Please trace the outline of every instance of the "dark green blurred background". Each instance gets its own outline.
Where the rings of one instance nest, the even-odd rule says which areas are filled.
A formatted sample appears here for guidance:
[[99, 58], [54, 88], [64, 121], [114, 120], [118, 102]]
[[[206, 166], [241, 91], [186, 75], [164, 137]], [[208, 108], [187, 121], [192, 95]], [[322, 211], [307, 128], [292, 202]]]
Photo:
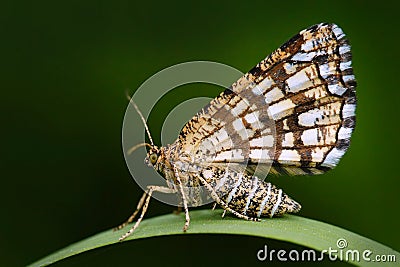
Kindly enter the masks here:
[[[340, 226], [400, 250], [399, 215], [399, 74], [399, 27], [398, 6], [389, 2], [337, 1], [299, 1], [198, 3], [159, 1], [126, 2], [120, 1], [49, 1], [30, 2], [3, 1], [0, 5], [1, 18], [2, 84], [1, 207], [0, 266], [19, 266], [27, 264], [69, 244], [114, 226], [127, 217], [134, 207], [142, 192], [130, 176], [124, 161], [121, 145], [121, 126], [127, 102], [124, 95], [125, 89], [134, 90], [150, 76], [168, 66], [186, 61], [207, 60], [225, 63], [245, 72], [299, 31], [318, 22], [335, 22], [345, 31], [353, 47], [353, 65], [358, 83], [357, 125], [349, 151], [335, 170], [322, 176], [272, 179], [303, 205], [301, 215]], [[130, 242], [91, 252], [65, 261], [59, 266], [129, 266], [146, 264], [225, 263], [256, 264], [256, 252], [266, 243], [277, 248], [292, 246], [280, 242], [247, 237], [211, 236], [177, 236]], [[199, 85], [198, 92], [193, 85], [187, 90], [179, 89], [163, 98], [148, 120], [156, 141], [160, 136], [161, 124], [168, 111], [182, 100], [195, 96], [216, 96], [221, 89]], [[147, 217], [170, 213], [173, 207], [152, 201]]]

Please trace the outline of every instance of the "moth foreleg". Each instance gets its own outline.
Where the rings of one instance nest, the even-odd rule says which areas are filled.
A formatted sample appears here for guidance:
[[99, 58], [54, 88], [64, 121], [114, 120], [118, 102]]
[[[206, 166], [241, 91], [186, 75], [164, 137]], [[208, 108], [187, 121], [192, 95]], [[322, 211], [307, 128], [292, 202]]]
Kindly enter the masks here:
[[128, 220], [113, 229], [114, 231], [119, 230], [123, 228], [127, 225], [133, 221], [137, 214], [139, 212], [143, 205], [147, 195], [147, 191], [145, 192], [144, 192], [142, 196], [137, 205], [137, 207], [135, 211], [133, 213], [128, 219]]
[[[183, 206], [185, 214], [185, 224], [183, 228], [183, 230], [185, 233], [188, 228], [190, 223], [190, 218], [188, 209], [188, 205], [185, 193], [184, 192], [183, 186], [181, 181], [178, 175], [175, 176], [177, 177], [175, 177], [178, 183], [179, 190], [182, 198]], [[175, 173], [177, 174], [176, 170]]]
[[136, 210], [128, 220], [127, 222], [121, 225], [122, 227], [126, 225], [130, 221], [132, 221], [140, 209], [141, 208], [142, 208], [142, 212], [140, 216], [133, 227], [126, 233], [119, 238], [119, 241], [121, 241], [128, 237], [128, 236], [132, 234], [139, 225], [143, 218], [146, 212], [153, 192], [171, 193], [175, 193], [177, 192], [173, 189], [167, 187], [159, 186], [148, 186], [146, 191], [139, 202]]

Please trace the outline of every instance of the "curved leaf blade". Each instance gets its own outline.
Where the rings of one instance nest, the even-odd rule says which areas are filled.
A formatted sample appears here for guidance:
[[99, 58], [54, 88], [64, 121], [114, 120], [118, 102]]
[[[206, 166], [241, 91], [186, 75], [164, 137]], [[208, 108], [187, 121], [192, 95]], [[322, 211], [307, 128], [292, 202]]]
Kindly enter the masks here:
[[[400, 253], [388, 247], [377, 242], [344, 229], [322, 222], [294, 215], [285, 215], [283, 218], [265, 219], [260, 222], [254, 222], [237, 219], [238, 218], [228, 217], [221, 219], [221, 211], [198, 210], [191, 212], [191, 224], [189, 229], [185, 234], [182, 230], [184, 218], [173, 214], [165, 215], [149, 219], [143, 221], [140, 226], [126, 241], [159, 236], [186, 234], [226, 234], [254, 236], [274, 239], [289, 242], [311, 248], [320, 251], [326, 250], [330, 247], [337, 250], [337, 240], [341, 238], [347, 241], [348, 246], [343, 249], [344, 255], [347, 250], [359, 250], [361, 259], [363, 251], [370, 250], [374, 254], [368, 255], [371, 259], [376, 255], [394, 255], [396, 260], [400, 261]], [[30, 267], [39, 266], [46, 266], [74, 255], [97, 248], [118, 243], [118, 239], [130, 226], [116, 232], [108, 230], [70, 245], [29, 265]], [[367, 266], [376, 265], [376, 262], [370, 261], [356, 261], [349, 257], [349, 259], [344, 258], [343, 260], [361, 266]], [[386, 262], [384, 266], [395, 266], [396, 262]]]

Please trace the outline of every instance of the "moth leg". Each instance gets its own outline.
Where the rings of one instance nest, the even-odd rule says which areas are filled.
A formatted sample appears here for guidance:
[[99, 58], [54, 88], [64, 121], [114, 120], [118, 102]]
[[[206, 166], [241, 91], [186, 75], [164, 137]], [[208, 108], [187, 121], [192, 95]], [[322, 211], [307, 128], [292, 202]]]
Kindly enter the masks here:
[[190, 223], [190, 218], [188, 209], [188, 205], [185, 193], [183, 188], [182, 183], [178, 175], [177, 176], [177, 172], [174, 167], [176, 179], [178, 183], [179, 190], [182, 196], [182, 200], [184, 208], [185, 216], [185, 224], [183, 228], [183, 230], [185, 233], [188, 228]]
[[115, 231], [119, 230], [123, 228], [127, 225], [133, 221], [137, 214], [139, 212], [143, 205], [147, 195], [147, 192], [144, 192], [142, 196], [137, 205], [137, 207], [135, 211], [133, 213], [128, 219], [128, 220], [113, 229]]
[[203, 177], [199, 176], [198, 177], [202, 183], [210, 193], [212, 197], [225, 211], [229, 211], [230, 212], [237, 217], [240, 218], [247, 220], [254, 221], [262, 221], [258, 218], [250, 217], [246, 215], [241, 214], [236, 211], [232, 209], [221, 199], [220, 198], [211, 186], [207, 183]]
[[[217, 205], [217, 202], [214, 202], [212, 209], [212, 210], [216, 210], [215, 209]], [[223, 218], [224, 218], [226, 213], [226, 212], [225, 208], [221, 216]]]
[[[226, 210], [224, 209], [222, 214], [221, 217], [224, 218], [226, 214]], [[212, 209], [213, 211], [216, 207], [217, 203], [215, 202]]]
[[226, 210], [224, 210], [221, 216], [223, 218], [224, 218], [226, 214]]
[[[141, 201], [139, 202], [138, 207], [143, 206], [141, 215], [140, 216], [133, 227], [126, 233], [119, 238], [119, 242], [123, 240], [132, 234], [139, 225], [143, 218], [146, 212], [153, 192], [171, 193], [175, 193], [177, 192], [173, 189], [167, 187], [159, 186], [148, 186], [147, 190], [142, 197]], [[139, 203], [143, 200], [143, 203]], [[136, 214], [134, 213], [131, 217]]]

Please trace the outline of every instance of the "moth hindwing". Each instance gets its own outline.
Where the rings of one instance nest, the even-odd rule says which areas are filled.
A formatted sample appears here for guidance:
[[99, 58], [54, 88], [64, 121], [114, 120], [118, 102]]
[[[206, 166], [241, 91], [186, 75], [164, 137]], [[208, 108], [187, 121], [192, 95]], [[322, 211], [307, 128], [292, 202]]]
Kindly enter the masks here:
[[120, 240], [124, 239], [134, 231], [142, 220], [153, 192], [176, 193], [180, 196], [186, 219], [184, 231], [188, 228], [190, 219], [188, 209], [189, 205], [195, 206], [203, 204], [202, 191], [225, 210], [238, 217], [250, 220], [257, 220], [264, 216], [270, 217], [299, 211], [301, 206], [281, 190], [258, 177], [269, 174], [309, 175], [320, 174], [335, 167], [348, 148], [355, 123], [356, 96], [355, 91], [356, 83], [351, 64], [351, 55], [350, 46], [343, 32], [337, 25], [323, 23], [311, 27], [300, 32], [258, 64], [193, 117], [182, 129], [177, 140], [172, 144], [165, 147], [154, 146], [146, 125], [151, 144], [145, 144], [150, 148], [146, 158], [146, 163], [161, 173], [166, 180], [168, 187], [160, 186], [149, 186], [140, 201], [135, 212], [119, 229], [131, 222], [141, 210], [141, 214], [136, 223]]

